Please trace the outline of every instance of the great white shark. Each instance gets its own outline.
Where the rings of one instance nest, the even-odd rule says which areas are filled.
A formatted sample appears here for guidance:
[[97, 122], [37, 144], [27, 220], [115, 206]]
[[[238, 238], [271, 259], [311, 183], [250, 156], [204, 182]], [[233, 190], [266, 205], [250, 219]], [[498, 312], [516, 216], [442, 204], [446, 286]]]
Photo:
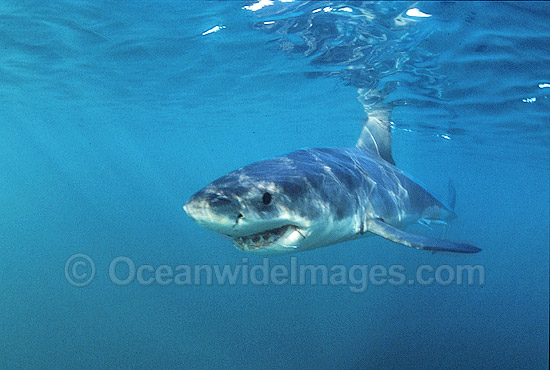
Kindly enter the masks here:
[[247, 252], [271, 254], [306, 251], [375, 234], [397, 243], [422, 250], [467, 253], [476, 253], [482, 250], [472, 245], [405, 232], [406, 227], [416, 223], [446, 222], [457, 217], [454, 211], [395, 166], [391, 151], [391, 105], [382, 102], [381, 97], [367, 113], [367, 118], [355, 147], [345, 148], [317, 148], [296, 150], [288, 154], [253, 163], [230, 173], [214, 181], [190, 197], [184, 206], [185, 212], [200, 225], [215, 232], [231, 237], [236, 247]]

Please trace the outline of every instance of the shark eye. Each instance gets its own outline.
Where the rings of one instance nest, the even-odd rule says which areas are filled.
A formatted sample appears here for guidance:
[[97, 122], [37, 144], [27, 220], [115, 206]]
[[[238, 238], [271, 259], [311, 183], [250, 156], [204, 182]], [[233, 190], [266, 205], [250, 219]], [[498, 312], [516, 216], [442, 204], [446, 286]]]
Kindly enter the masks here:
[[262, 197], [262, 200], [263, 204], [268, 205], [270, 204], [272, 199], [272, 195], [268, 192], [265, 192]]

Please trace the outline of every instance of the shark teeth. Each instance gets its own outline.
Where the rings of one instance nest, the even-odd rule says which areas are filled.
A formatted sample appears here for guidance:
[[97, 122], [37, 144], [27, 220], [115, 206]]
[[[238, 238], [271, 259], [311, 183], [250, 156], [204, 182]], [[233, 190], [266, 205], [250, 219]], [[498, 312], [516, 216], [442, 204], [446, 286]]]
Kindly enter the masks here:
[[259, 233], [251, 235], [233, 238], [233, 244], [238, 248], [244, 251], [256, 250], [265, 248], [269, 246], [278, 240], [282, 237], [287, 234], [290, 229], [296, 229], [296, 227], [292, 225], [284, 225], [284, 226]]

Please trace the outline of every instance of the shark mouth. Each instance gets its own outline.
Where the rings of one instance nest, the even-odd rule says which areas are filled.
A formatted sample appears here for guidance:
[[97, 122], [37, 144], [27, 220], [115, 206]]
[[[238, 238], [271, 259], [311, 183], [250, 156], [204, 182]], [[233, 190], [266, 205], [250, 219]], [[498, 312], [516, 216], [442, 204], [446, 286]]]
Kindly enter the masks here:
[[283, 240], [290, 239], [290, 237], [295, 231], [303, 238], [305, 238], [295, 225], [284, 225], [284, 226], [277, 228], [246, 236], [237, 237], [233, 238], [233, 244], [238, 248], [244, 251], [254, 251], [268, 248], [274, 245], [285, 248], [295, 248], [279, 242]]

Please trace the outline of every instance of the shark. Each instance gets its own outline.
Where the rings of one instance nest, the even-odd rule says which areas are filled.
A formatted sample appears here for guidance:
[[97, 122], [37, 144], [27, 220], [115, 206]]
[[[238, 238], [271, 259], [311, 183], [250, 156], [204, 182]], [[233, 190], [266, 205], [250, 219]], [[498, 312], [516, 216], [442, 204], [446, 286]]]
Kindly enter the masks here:
[[476, 253], [482, 250], [474, 245], [407, 232], [406, 228], [414, 224], [446, 223], [457, 217], [454, 211], [454, 194], [448, 206], [396, 166], [391, 149], [391, 116], [392, 106], [378, 97], [367, 112], [367, 117], [355, 146], [344, 148], [308, 148], [253, 163], [231, 172], [212, 182], [189, 198], [183, 207], [188, 216], [202, 227], [230, 237], [237, 248], [246, 252], [262, 254], [277, 254], [307, 251], [360, 238], [369, 235], [377, 235], [393, 242], [421, 250], [436, 252]]

